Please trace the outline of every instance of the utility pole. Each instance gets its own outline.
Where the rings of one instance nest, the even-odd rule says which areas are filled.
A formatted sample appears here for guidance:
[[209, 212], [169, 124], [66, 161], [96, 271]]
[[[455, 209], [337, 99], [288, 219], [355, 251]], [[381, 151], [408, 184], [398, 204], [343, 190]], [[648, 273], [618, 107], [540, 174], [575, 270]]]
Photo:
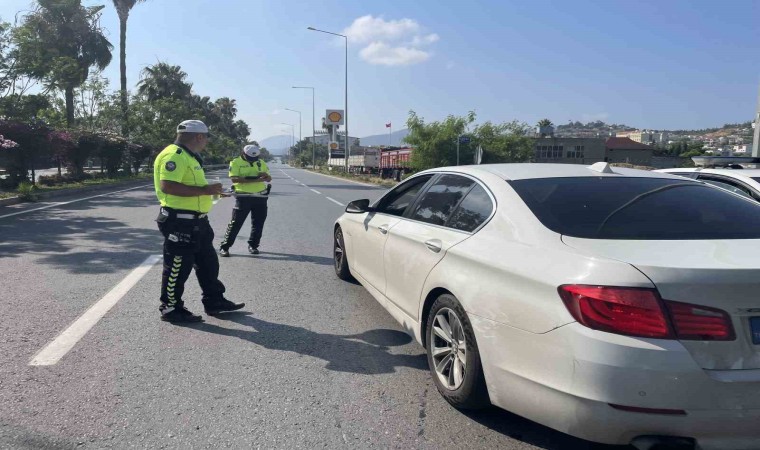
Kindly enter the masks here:
[[312, 93], [312, 143], [311, 141], [312, 147], [312, 167], [316, 169], [315, 158], [315, 144], [316, 146], [315, 137], [315, 87], [299, 86], [293, 86], [292, 89], [311, 89]]
[[760, 91], [759, 89], [758, 100], [758, 104], [754, 124], [755, 127], [753, 137], [753, 142], [752, 157], [760, 157]]

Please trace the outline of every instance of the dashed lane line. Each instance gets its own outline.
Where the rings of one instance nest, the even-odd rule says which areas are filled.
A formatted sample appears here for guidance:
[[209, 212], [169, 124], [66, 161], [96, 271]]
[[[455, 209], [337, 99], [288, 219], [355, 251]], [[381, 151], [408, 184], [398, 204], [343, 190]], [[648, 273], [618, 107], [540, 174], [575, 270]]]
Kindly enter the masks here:
[[321, 192], [318, 191], [314, 189], [310, 189], [311, 191], [317, 194], [321, 195]]
[[45, 366], [54, 365], [82, 339], [97, 323], [156, 263], [162, 259], [162, 255], [153, 255], [149, 257], [109, 292], [91, 307], [51, 342], [33, 357], [28, 365], [35, 366]]
[[345, 206], [346, 205], [330, 197], [325, 197], [332, 202], [341, 206]]

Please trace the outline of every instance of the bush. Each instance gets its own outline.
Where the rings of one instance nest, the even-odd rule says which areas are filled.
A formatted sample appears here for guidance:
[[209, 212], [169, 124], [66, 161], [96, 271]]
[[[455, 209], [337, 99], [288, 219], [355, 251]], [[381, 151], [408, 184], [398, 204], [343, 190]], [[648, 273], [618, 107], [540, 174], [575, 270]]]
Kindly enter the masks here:
[[56, 174], [48, 176], [38, 176], [38, 183], [45, 186], [50, 186], [63, 184], [80, 182], [94, 177], [88, 173], [76, 174], [70, 173], [66, 173], [61, 175]]
[[28, 181], [24, 181], [19, 184], [17, 191], [19, 198], [26, 201], [37, 201], [38, 199], [37, 190], [39, 189], [34, 185]]

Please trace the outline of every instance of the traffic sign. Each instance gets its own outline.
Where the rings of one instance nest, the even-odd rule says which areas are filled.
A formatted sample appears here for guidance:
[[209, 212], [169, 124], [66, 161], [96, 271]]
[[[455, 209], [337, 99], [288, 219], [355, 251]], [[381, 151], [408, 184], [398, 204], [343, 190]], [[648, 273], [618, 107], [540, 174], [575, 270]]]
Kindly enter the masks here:
[[463, 144], [467, 144], [470, 143], [471, 139], [469, 136], [460, 136], [459, 139], [459, 143]]

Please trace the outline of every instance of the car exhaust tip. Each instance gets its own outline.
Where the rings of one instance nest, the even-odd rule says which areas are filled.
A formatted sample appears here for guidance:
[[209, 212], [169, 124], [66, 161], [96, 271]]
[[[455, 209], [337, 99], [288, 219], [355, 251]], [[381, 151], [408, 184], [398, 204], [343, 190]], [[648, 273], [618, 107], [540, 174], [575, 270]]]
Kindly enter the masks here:
[[673, 436], [644, 435], [634, 438], [629, 444], [639, 450], [696, 450], [696, 441], [692, 438]]

